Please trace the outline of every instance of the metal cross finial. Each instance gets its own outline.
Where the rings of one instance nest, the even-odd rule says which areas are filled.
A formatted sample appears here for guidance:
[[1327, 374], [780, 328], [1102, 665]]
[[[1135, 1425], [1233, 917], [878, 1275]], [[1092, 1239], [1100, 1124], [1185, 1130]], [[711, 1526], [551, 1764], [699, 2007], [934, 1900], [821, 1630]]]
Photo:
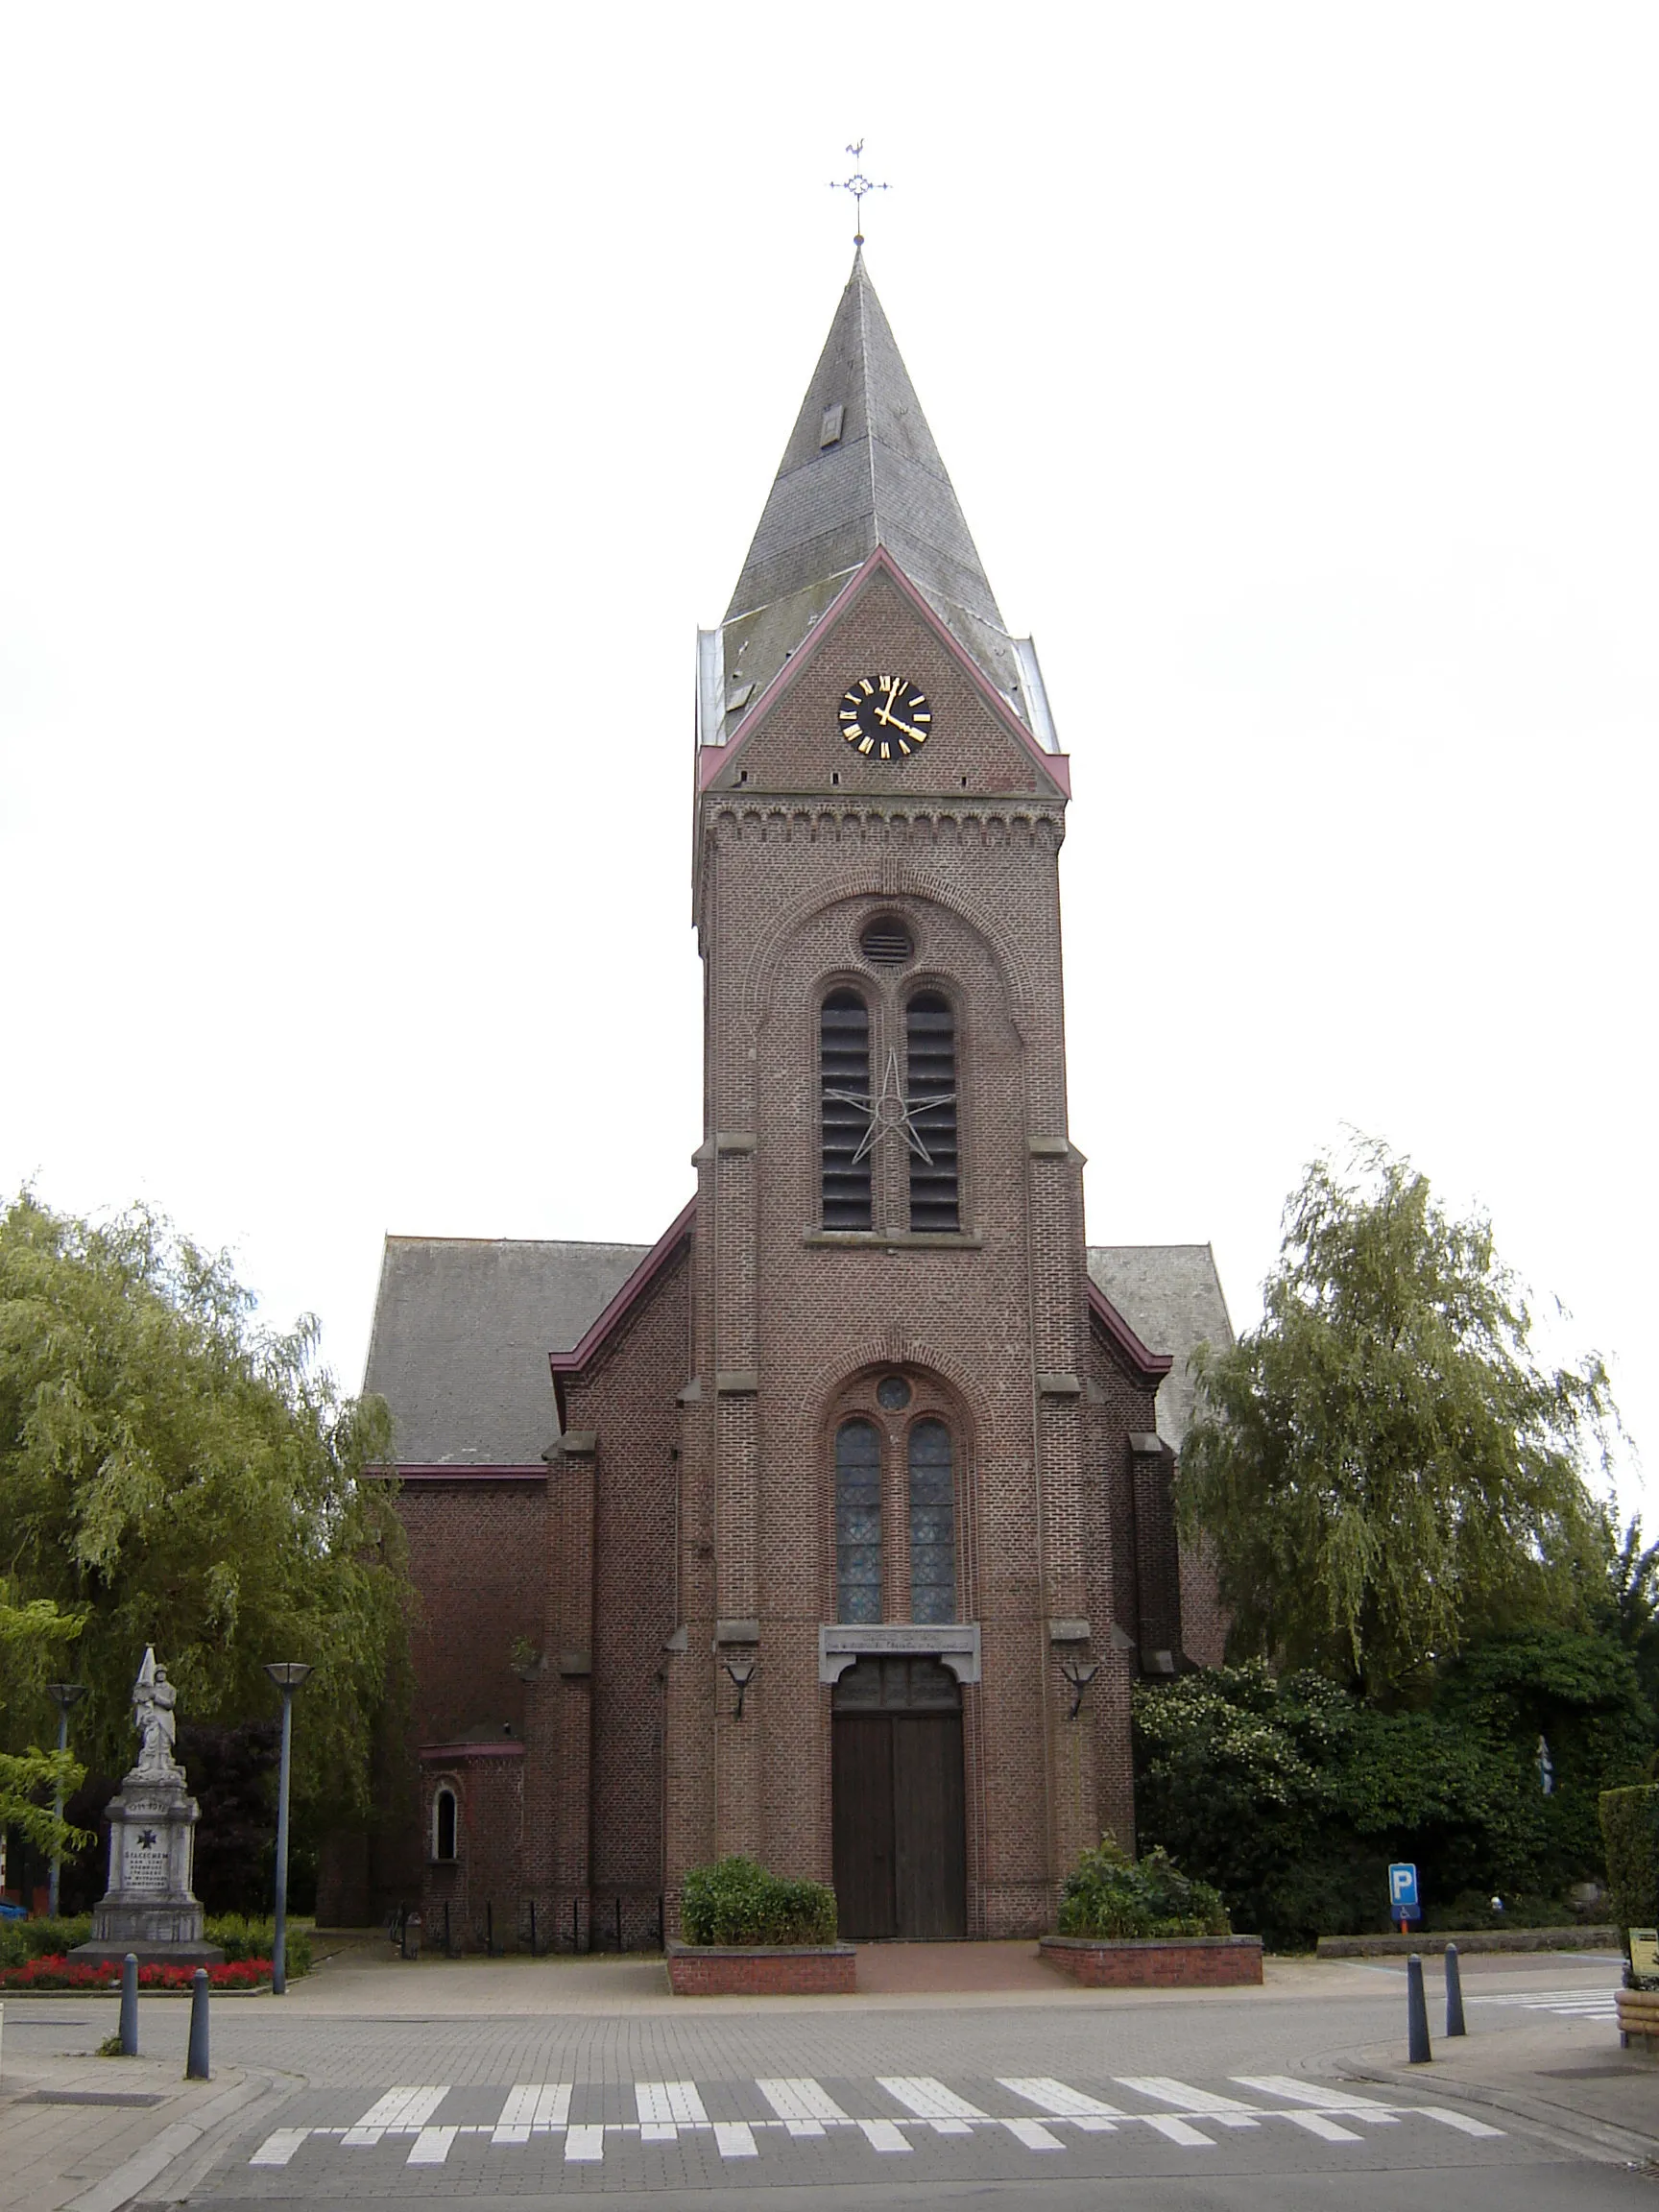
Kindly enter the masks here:
[[[854, 174], [844, 180], [830, 180], [830, 188], [846, 190], [854, 197], [857, 212], [854, 242], [857, 247], [863, 246], [861, 201], [870, 192], [891, 189], [888, 183], [872, 181], [863, 172], [861, 167], [855, 166]], [[855, 143], [850, 144], [845, 149], [856, 164], [861, 163], [864, 142], [862, 138]]]

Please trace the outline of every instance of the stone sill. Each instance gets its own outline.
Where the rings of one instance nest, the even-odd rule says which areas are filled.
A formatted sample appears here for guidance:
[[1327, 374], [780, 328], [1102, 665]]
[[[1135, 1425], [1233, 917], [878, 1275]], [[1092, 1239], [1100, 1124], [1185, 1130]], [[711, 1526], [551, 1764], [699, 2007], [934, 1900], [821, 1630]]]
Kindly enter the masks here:
[[826, 1231], [807, 1231], [802, 1241], [809, 1248], [843, 1248], [858, 1250], [958, 1250], [976, 1251], [983, 1248], [983, 1238], [970, 1233], [929, 1233], [926, 1232]]

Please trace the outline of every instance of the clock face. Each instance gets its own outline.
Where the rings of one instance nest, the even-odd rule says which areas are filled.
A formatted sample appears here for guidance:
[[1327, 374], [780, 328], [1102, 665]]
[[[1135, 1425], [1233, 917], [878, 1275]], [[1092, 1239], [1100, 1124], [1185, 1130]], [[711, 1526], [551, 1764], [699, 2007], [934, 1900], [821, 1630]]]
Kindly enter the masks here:
[[837, 713], [843, 738], [864, 757], [885, 760], [906, 757], [920, 749], [929, 735], [931, 717], [928, 702], [920, 688], [902, 677], [885, 675], [859, 678], [844, 694]]

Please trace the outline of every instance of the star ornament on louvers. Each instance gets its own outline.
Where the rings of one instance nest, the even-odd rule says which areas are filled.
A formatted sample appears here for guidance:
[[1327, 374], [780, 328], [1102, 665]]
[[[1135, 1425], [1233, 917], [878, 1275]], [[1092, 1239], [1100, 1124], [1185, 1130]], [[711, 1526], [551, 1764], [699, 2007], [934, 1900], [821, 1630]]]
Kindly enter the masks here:
[[852, 1165], [857, 1165], [868, 1156], [878, 1137], [889, 1130], [902, 1130], [911, 1151], [927, 1166], [933, 1163], [914, 1118], [927, 1110], [949, 1105], [955, 1102], [956, 1093], [905, 1098], [901, 1085], [897, 1053], [890, 1049], [879, 1094], [874, 1100], [866, 1094], [826, 1090], [824, 1098], [849, 1106], [869, 1117], [869, 1124], [854, 1155]]

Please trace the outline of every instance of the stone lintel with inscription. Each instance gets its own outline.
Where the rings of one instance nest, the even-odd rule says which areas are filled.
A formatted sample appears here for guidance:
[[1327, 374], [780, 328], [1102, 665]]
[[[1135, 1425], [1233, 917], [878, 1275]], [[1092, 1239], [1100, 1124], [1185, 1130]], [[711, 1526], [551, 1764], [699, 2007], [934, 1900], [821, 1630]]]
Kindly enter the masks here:
[[819, 1632], [819, 1682], [832, 1685], [848, 1668], [864, 1656], [925, 1656], [937, 1658], [962, 1683], [977, 1683], [980, 1678], [980, 1626], [975, 1623], [918, 1624], [883, 1623], [821, 1625]]

